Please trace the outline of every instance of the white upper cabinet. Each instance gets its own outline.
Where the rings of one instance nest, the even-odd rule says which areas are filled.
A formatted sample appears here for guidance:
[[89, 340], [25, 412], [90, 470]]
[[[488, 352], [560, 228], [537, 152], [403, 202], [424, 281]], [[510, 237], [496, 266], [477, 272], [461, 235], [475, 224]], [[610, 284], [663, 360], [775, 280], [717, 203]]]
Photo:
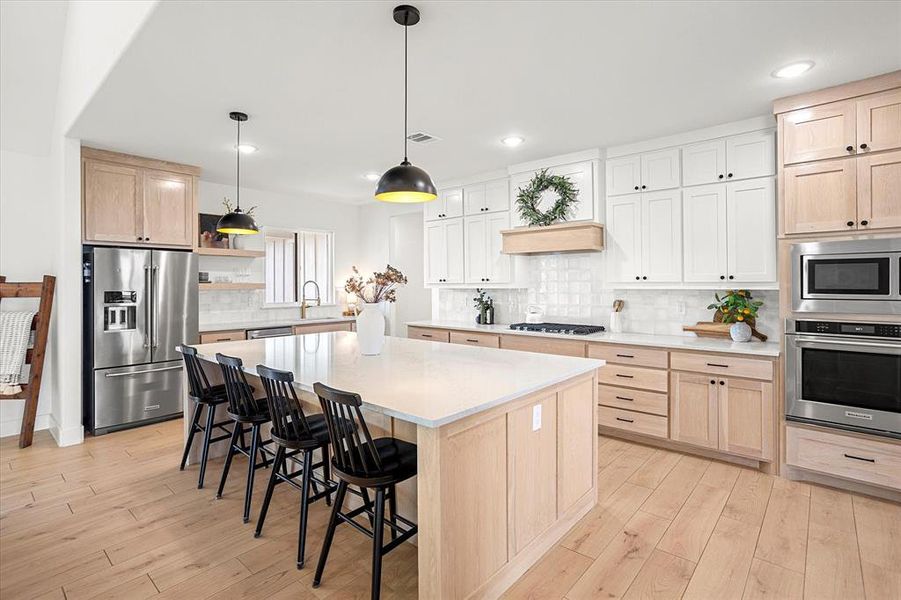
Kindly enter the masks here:
[[680, 186], [680, 148], [672, 148], [641, 155], [641, 191], [653, 191], [676, 188]]
[[726, 180], [739, 180], [752, 178], [774, 176], [776, 171], [775, 158], [775, 132], [771, 130], [752, 132], [726, 138]]
[[425, 245], [428, 255], [425, 264], [425, 282], [430, 284], [459, 283], [464, 282], [464, 225], [462, 217], [452, 220], [427, 223], [425, 230]]
[[633, 155], [621, 158], [611, 159], [606, 161], [606, 177], [607, 195], [610, 196], [636, 193], [640, 191], [641, 179], [641, 159], [640, 155]]
[[727, 277], [726, 208], [726, 186], [714, 184], [683, 189], [683, 215], [684, 281], [691, 283], [703, 283], [724, 281]]
[[477, 215], [489, 212], [500, 212], [509, 210], [509, 186], [507, 178], [488, 182], [464, 186], [463, 193], [465, 216]]
[[424, 217], [426, 221], [460, 217], [463, 215], [463, 189], [458, 187], [456, 188], [450, 188], [439, 191], [438, 198], [425, 204], [424, 213]]
[[713, 183], [726, 179], [726, 141], [721, 139], [686, 146], [682, 150], [682, 185], [691, 186]]
[[608, 274], [612, 281], [621, 283], [641, 281], [641, 194], [610, 198], [607, 212]]
[[486, 217], [482, 216], [464, 217], [464, 278], [467, 283], [474, 282], [485, 283], [487, 276], [487, 270]]
[[475, 284], [480, 286], [489, 283], [497, 284], [510, 282], [511, 276], [511, 257], [501, 253], [502, 241], [501, 230], [509, 229], [510, 223], [509, 213], [492, 213], [464, 218], [464, 235], [465, 239], [464, 248], [464, 272], [465, 282]]
[[502, 231], [510, 228], [510, 216], [508, 212], [489, 214], [485, 216], [486, 224], [486, 246], [487, 250], [486, 257], [487, 273], [486, 277], [490, 283], [508, 283], [512, 281], [512, 256], [502, 253]]
[[772, 282], [777, 280], [775, 204], [775, 178], [768, 177], [729, 183], [726, 188], [728, 278], [742, 283], [765, 282]]
[[668, 282], [680, 282], [682, 278], [682, 262], [681, 193], [678, 189], [642, 194], [642, 281], [653, 283]]

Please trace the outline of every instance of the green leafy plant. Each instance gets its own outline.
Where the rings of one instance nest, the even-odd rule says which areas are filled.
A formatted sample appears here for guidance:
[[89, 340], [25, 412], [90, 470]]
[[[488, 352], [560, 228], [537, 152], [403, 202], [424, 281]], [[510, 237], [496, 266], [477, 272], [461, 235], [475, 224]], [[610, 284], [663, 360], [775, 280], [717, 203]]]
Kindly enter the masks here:
[[[522, 218], [531, 226], [547, 226], [559, 221], [566, 220], [577, 201], [578, 190], [568, 177], [559, 175], [549, 175], [547, 169], [542, 169], [536, 173], [527, 186], [519, 188], [516, 200], [517, 209]], [[553, 206], [546, 211], [542, 211], [538, 207], [542, 193], [548, 190], [556, 191], [558, 197]]]
[[758, 300], [753, 300], [749, 290], [728, 290], [722, 299], [719, 294], [715, 294], [716, 302], [711, 304], [706, 308], [717, 310], [713, 321], [728, 323], [745, 322], [753, 326], [758, 315], [758, 310], [764, 303]]
[[479, 295], [473, 299], [475, 308], [479, 309], [480, 312], [487, 308], [492, 299], [491, 298], [484, 289], [478, 288], [477, 287], [476, 291]]

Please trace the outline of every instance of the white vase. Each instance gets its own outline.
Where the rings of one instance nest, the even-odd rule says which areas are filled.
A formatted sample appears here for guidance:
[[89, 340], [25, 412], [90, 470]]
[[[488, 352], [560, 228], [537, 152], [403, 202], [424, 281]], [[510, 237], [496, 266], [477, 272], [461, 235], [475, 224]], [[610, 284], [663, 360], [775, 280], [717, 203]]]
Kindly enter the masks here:
[[356, 322], [357, 335], [359, 348], [362, 355], [377, 355], [381, 353], [385, 340], [385, 333], [386, 321], [385, 316], [379, 304], [369, 303], [363, 303], [363, 309], [357, 317]]
[[732, 324], [729, 330], [732, 340], [736, 342], [747, 342], [751, 339], [752, 333], [751, 327], [746, 322], [737, 322]]

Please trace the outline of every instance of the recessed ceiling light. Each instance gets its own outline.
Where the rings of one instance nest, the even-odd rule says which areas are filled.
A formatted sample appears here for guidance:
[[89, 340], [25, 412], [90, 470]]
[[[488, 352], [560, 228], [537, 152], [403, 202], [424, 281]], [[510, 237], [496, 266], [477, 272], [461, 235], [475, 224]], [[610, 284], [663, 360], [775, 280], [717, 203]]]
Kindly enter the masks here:
[[523, 137], [513, 135], [515, 136], [509, 136], [502, 139], [501, 141], [505, 146], [510, 147], [516, 147], [520, 145], [525, 141]]
[[364, 175], [364, 178], [368, 180], [373, 182], [378, 181], [381, 177], [382, 176], [378, 173], [374, 172], [369, 172]]
[[238, 150], [244, 154], [249, 154], [257, 152], [258, 148], [256, 146], [248, 144], [241, 144], [233, 147]]
[[800, 76], [814, 67], [815, 63], [812, 61], [802, 61], [798, 62], [792, 63], [775, 70], [771, 75], [776, 78], [792, 78]]

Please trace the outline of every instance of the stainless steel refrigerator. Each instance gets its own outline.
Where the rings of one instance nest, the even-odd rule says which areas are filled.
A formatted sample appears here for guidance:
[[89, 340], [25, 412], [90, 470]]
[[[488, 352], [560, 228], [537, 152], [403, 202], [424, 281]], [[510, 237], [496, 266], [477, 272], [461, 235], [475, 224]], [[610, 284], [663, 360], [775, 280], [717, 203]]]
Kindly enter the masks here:
[[198, 336], [198, 280], [196, 255], [188, 251], [178, 251], [84, 246], [83, 251], [83, 395], [85, 427], [95, 435], [179, 416], [182, 412], [183, 389], [181, 356], [175, 347], [181, 343], [196, 344]]

